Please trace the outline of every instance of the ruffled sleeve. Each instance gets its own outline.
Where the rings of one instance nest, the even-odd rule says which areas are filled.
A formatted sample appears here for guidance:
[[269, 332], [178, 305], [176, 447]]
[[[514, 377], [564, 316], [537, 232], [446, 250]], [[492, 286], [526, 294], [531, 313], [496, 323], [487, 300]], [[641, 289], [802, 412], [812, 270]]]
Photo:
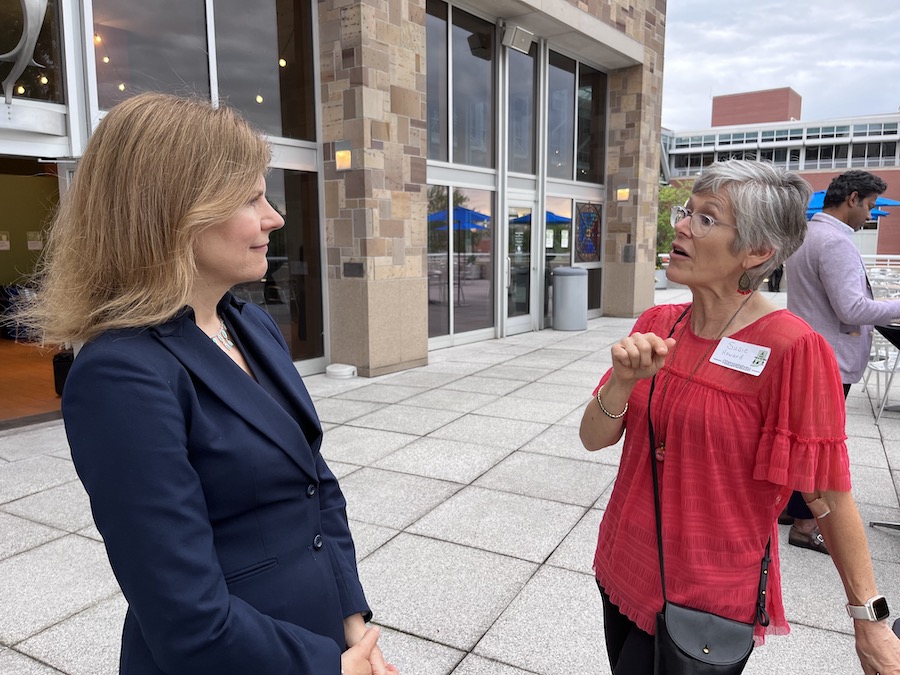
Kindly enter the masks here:
[[845, 429], [845, 407], [842, 384], [833, 351], [826, 341], [817, 333], [810, 331], [796, 339], [783, 354], [781, 363], [770, 363], [771, 379], [762, 390], [764, 423], [757, 454], [753, 477], [804, 492], [819, 490], [849, 491], [851, 486]]

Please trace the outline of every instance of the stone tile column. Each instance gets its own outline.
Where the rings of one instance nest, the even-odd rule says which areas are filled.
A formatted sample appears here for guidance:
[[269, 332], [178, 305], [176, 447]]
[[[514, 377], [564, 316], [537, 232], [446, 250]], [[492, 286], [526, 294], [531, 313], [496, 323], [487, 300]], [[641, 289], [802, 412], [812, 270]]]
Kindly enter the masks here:
[[[609, 22], [645, 46], [644, 64], [609, 73], [609, 116], [607, 184], [607, 231], [605, 245], [603, 303], [604, 315], [626, 317], [638, 315], [654, 303], [654, 273], [656, 258], [656, 224], [660, 167], [661, 111], [665, 20], [665, 3], [633, 3], [628, 0], [618, 0], [612, 4]], [[627, 201], [617, 201], [616, 188], [627, 186], [630, 193]]]
[[[356, 365], [360, 375], [373, 376], [427, 364], [427, 245], [425, 49], [425, 0], [319, 0], [324, 172], [324, 188], [331, 361]], [[353, 158], [349, 170], [337, 171], [335, 157], [338, 143], [349, 144]]]

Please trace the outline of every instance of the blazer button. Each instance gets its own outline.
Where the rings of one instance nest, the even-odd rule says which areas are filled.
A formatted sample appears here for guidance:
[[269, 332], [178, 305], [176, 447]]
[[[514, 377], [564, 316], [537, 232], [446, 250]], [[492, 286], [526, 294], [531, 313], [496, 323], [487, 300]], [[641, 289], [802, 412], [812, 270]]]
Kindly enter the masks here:
[[319, 550], [322, 548], [324, 543], [321, 534], [317, 534], [314, 539], [313, 544], [314, 549]]
[[317, 488], [314, 484], [310, 484], [307, 488], [306, 492], [307, 496], [311, 498], [311, 497], [315, 496], [317, 492]]

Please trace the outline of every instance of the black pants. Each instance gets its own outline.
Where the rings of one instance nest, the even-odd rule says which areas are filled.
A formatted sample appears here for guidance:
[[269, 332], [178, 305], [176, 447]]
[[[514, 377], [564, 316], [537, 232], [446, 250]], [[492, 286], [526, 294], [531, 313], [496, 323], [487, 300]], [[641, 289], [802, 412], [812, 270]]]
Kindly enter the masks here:
[[[814, 518], [812, 513], [807, 506], [800, 492], [795, 491], [792, 494], [786, 509], [787, 514], [797, 519], [804, 519], [808, 520]], [[844, 398], [846, 399], [852, 384], [843, 383]]]
[[602, 598], [605, 636], [606, 646], [612, 674], [617, 675], [653, 675], [654, 638], [621, 613], [616, 605], [612, 604], [608, 596], [597, 581]]

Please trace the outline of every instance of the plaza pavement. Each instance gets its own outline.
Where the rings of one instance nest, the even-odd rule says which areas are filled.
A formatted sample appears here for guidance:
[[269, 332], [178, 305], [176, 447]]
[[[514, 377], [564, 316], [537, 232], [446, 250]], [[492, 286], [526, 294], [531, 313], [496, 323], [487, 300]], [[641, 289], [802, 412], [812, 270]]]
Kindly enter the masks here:
[[[428, 366], [374, 379], [335, 380], [323, 375], [305, 378], [326, 429], [323, 453], [341, 480], [358, 549], [360, 572], [382, 633], [383, 652], [407, 675], [556, 675], [608, 673], [603, 644], [600, 600], [590, 572], [596, 532], [615, 477], [618, 449], [587, 453], [578, 441], [577, 426], [593, 386], [609, 363], [609, 346], [631, 328], [631, 319], [592, 319], [584, 332], [544, 331], [431, 352]], [[106, 674], [115, 673], [124, 606], [90, 516], [88, 501], [72, 469], [61, 421], [0, 432], [0, 672], [5, 675]], [[751, 658], [747, 674], [860, 673], [838, 576], [826, 555], [787, 546], [787, 527], [780, 528], [786, 606], [793, 634], [772, 639]], [[876, 427], [869, 398], [857, 384], [848, 398], [847, 432], [856, 496], [864, 519], [900, 520], [900, 413], [888, 413]], [[900, 531], [867, 528], [880, 589], [900, 611]], [[657, 303], [688, 300], [686, 290], [657, 291]], [[767, 294], [783, 304], [785, 294]]]

